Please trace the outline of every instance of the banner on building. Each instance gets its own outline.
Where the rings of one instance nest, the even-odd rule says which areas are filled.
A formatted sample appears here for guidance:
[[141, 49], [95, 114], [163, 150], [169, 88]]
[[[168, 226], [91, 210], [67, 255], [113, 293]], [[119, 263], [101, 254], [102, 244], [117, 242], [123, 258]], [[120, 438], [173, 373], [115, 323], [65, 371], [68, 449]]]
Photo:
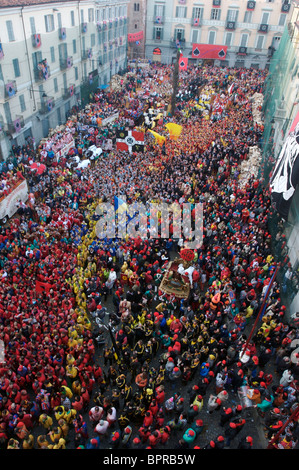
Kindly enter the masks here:
[[222, 60], [226, 58], [227, 50], [227, 46], [218, 45], [206, 44], [193, 44], [192, 47], [192, 58], [203, 59], [218, 59]]
[[282, 217], [286, 220], [288, 219], [288, 215], [294, 193], [299, 180], [299, 123], [297, 123], [295, 127], [286, 138], [274, 168], [270, 181], [271, 198], [273, 206]]
[[138, 31], [140, 32], [133, 33], [129, 33], [128, 36], [128, 42], [133, 42], [140, 41], [142, 40], [144, 36], [143, 31]]

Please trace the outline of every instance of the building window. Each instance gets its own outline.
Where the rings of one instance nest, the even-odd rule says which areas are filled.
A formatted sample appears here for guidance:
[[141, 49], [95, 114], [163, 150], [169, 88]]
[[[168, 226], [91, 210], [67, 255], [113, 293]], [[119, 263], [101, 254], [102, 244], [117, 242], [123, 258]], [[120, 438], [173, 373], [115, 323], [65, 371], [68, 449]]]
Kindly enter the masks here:
[[227, 14], [227, 21], [232, 21], [236, 22], [237, 20], [239, 11], [235, 9], [228, 9]]
[[7, 29], [8, 37], [9, 42], [15, 41], [15, 38], [14, 34], [13, 25], [11, 20], [7, 20], [9, 21], [6, 21], [6, 25]]
[[5, 118], [8, 123], [12, 122], [10, 107], [10, 104], [7, 102], [5, 102], [3, 106], [4, 108]]
[[77, 44], [76, 39], [73, 39], [72, 43], [73, 45], [73, 54], [76, 54], [77, 52]]
[[184, 41], [185, 37], [185, 30], [182, 28], [175, 28], [174, 36], [174, 40], [183, 41]]
[[58, 28], [61, 28], [62, 26], [62, 20], [61, 13], [58, 13], [57, 16], [58, 24]]
[[75, 26], [75, 15], [74, 11], [72, 11], [70, 12], [71, 16], [71, 26]]
[[200, 29], [196, 28], [198, 29], [193, 29], [191, 33], [191, 41], [194, 45], [194, 43], [199, 43], [200, 41]]
[[273, 37], [272, 42], [272, 46], [277, 50], [278, 47], [281, 39], [282, 38], [278, 36], [274, 36], [276, 37]]
[[256, 49], [260, 50], [263, 49], [264, 42], [265, 36], [263, 35], [259, 35], [257, 36], [256, 45]]
[[244, 23], [252, 23], [252, 11], [246, 11], [244, 15]]
[[54, 78], [54, 92], [57, 93], [58, 91], [58, 82], [57, 78]]
[[50, 14], [51, 15], [46, 15], [44, 16], [45, 20], [45, 24], [46, 32], [50, 32], [54, 31], [54, 15]]
[[268, 12], [263, 12], [262, 15], [261, 20], [261, 24], [267, 24], [269, 23], [269, 19], [270, 13]]
[[162, 40], [163, 38], [163, 28], [161, 27], [154, 27], [153, 32], [153, 39], [158, 40]]
[[241, 36], [240, 46], [243, 47], [247, 47], [248, 41], [248, 35], [247, 33], [243, 33]]
[[91, 48], [92, 47], [96, 46], [95, 45], [95, 34], [91, 34], [90, 39]]
[[203, 16], [203, 8], [198, 7], [194, 7], [192, 11], [192, 19], [201, 19]]
[[224, 44], [229, 47], [232, 45], [233, 41], [233, 33], [231, 32], [226, 32], [225, 37]]
[[81, 8], [80, 13], [81, 23], [84, 23], [84, 10], [82, 9]]
[[138, 3], [134, 3], [134, 10], [135, 12], [139, 12], [140, 4]]
[[59, 106], [57, 109], [57, 116], [58, 124], [60, 125], [62, 124], [61, 113], [61, 109]]
[[187, 11], [187, 7], [179, 6], [177, 6], [176, 9], [176, 18], [186, 18]]
[[55, 50], [54, 46], [51, 46], [50, 49], [51, 61], [52, 63], [55, 62]]
[[94, 22], [94, 10], [93, 8], [89, 8], [88, 11], [88, 21], [90, 22]]
[[34, 17], [30, 17], [30, 24], [31, 32], [32, 34], [36, 34], [35, 19]]
[[221, 9], [217, 8], [212, 8], [211, 11], [211, 20], [220, 20], [221, 14]]
[[13, 64], [15, 78], [20, 77], [20, 72], [19, 61], [17, 58], [12, 60]]
[[78, 80], [78, 67], [74, 67], [75, 73], [75, 80]]
[[209, 31], [208, 38], [208, 44], [215, 44], [216, 34], [216, 32], [214, 31]]
[[286, 21], [286, 16], [285, 14], [281, 14], [280, 16], [278, 25], [280, 26], [284, 26]]
[[19, 96], [20, 108], [21, 112], [24, 112], [26, 110], [26, 106], [24, 96], [23, 94]]

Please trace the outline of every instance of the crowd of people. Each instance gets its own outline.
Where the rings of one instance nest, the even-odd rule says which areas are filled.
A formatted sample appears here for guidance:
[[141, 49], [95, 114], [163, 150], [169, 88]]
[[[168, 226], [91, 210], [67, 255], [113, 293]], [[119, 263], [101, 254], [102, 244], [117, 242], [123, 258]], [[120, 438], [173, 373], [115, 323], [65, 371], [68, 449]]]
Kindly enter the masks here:
[[[279, 282], [272, 279], [277, 263], [268, 226], [271, 209], [270, 193], [258, 174], [248, 174], [246, 184], [239, 185], [241, 162], [248, 158], [250, 147], [260, 145], [264, 127], [253, 119], [252, 107], [255, 94], [262, 94], [266, 71], [209, 66], [190, 67], [187, 73], [181, 72], [175, 114], [166, 105], [170, 103], [173, 66], [155, 64], [139, 69], [123, 78], [119, 90], [97, 92], [89, 105], [70, 116], [66, 124], [35, 150], [25, 148], [13, 149], [15, 168], [29, 182], [30, 199], [0, 232], [0, 337], [4, 345], [5, 361], [0, 364], [0, 445], [2, 449], [128, 448], [169, 449], [255, 448], [259, 445], [247, 431], [246, 400], [241, 404], [238, 393], [245, 388], [251, 409], [256, 410], [266, 429], [269, 442], [280, 432], [272, 446], [279, 449], [296, 447], [298, 440], [298, 417], [294, 415], [298, 402], [297, 325], [288, 321]], [[156, 202], [203, 204], [203, 245], [195, 250], [192, 262], [195, 274], [188, 299], [181, 299], [159, 290], [170, 259], [178, 258], [186, 240], [174, 238], [172, 225], [168, 237], [98, 238], [96, 228], [100, 217], [96, 210], [100, 202], [114, 203], [114, 196], [126, 197], [127, 203], [141, 202], [148, 208]], [[141, 112], [151, 108], [162, 110], [162, 118], [155, 122], [155, 132], [165, 137], [163, 146], [145, 128], [145, 146], [142, 152], [119, 151], [116, 146], [116, 131], [132, 129]], [[84, 160], [91, 145], [101, 145], [104, 150], [87, 168], [69, 167], [68, 160], [75, 155]], [[57, 160], [52, 147], [71, 134], [74, 144], [70, 151]], [[211, 439], [204, 438], [212, 416], [218, 415], [220, 432]], [[183, 132], [177, 139], [170, 139], [165, 128], [170, 121], [182, 125]], [[247, 334], [259, 314], [266, 294], [267, 303], [252, 338]], [[47, 163], [46, 170], [39, 174], [29, 168], [34, 161]], [[102, 119], [118, 110], [114, 121], [103, 127]], [[109, 140], [113, 147], [105, 149]]]

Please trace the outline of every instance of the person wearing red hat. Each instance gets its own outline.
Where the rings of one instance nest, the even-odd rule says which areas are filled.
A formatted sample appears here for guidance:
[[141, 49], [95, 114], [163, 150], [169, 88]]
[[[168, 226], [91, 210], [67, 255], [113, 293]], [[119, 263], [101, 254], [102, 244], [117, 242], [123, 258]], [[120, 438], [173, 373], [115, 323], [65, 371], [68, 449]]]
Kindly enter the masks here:
[[216, 396], [212, 394], [210, 394], [207, 404], [207, 413], [211, 414], [214, 412], [212, 411], [219, 410], [220, 408], [222, 403], [221, 399]]
[[239, 449], [252, 449], [253, 441], [252, 437], [250, 436], [245, 436], [240, 439], [240, 440], [237, 447]]
[[228, 423], [231, 420], [234, 415], [233, 410], [231, 407], [223, 407], [221, 411], [220, 418], [220, 423], [219, 423], [221, 427], [225, 426], [227, 422]]

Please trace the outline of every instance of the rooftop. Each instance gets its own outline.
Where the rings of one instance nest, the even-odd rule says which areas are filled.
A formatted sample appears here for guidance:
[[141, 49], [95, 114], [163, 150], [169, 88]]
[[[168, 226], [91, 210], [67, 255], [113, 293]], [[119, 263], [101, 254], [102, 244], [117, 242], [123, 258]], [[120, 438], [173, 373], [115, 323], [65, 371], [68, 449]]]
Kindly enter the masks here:
[[0, 0], [0, 8], [17, 7], [46, 4], [61, 3], [65, 3], [68, 1], [66, 0]]

